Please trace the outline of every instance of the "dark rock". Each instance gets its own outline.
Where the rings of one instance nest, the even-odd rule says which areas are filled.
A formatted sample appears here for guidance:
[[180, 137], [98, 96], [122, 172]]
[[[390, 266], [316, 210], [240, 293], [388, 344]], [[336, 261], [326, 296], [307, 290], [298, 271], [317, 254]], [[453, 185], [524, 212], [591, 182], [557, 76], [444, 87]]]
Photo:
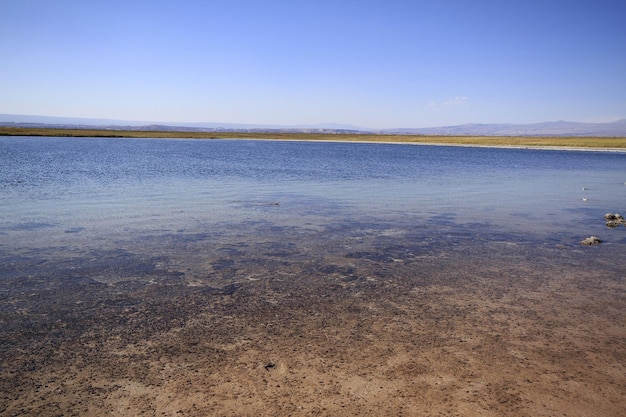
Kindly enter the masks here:
[[606, 220], [606, 226], [613, 228], [623, 224], [625, 224], [625, 222], [624, 218], [621, 214], [615, 213], [616, 214], [608, 213], [604, 215], [604, 219]]

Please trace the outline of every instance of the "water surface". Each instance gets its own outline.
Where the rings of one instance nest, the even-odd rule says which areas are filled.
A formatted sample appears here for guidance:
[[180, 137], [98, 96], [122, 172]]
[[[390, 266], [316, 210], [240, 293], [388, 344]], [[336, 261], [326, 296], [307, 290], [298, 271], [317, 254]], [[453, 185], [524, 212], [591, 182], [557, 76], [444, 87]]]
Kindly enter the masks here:
[[188, 230], [203, 226], [262, 219], [271, 223], [322, 227], [337, 222], [371, 220], [424, 225], [434, 229], [445, 223], [459, 226], [482, 225], [485, 233], [491, 228], [533, 239], [571, 242], [590, 233], [614, 235], [603, 227], [601, 215], [621, 210], [626, 199], [626, 157], [624, 153], [380, 144], [327, 143], [256, 141], [65, 138], [4, 138], [0, 139], [0, 229], [7, 249], [8, 241], [38, 244], [49, 238], [89, 239], [95, 234], [114, 236], [162, 231]]

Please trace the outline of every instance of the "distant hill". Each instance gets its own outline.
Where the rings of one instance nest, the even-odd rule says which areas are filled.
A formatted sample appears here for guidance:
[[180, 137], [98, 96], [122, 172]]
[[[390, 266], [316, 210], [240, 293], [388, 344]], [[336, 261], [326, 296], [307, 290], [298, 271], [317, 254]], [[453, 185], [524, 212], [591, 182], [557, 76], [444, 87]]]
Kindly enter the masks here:
[[209, 131], [270, 132], [351, 133], [403, 134], [445, 136], [569, 136], [626, 137], [626, 119], [608, 123], [584, 123], [560, 121], [526, 124], [469, 124], [424, 128], [407, 128], [376, 130], [363, 129], [356, 126], [330, 123], [311, 125], [271, 125], [220, 123], [211, 122], [195, 123], [161, 123], [107, 119], [69, 118], [44, 116], [0, 114], [0, 126], [58, 128], [128, 130], [163, 131]]
[[610, 137], [621, 137], [626, 136], [626, 119], [622, 119], [617, 121], [608, 123], [582, 123], [562, 121], [547, 122], [530, 124], [467, 124], [452, 126], [425, 128], [392, 129], [384, 131], [388, 133], [403, 134], [461, 136], [587, 136]]
[[208, 122], [170, 123], [142, 121], [135, 121], [108, 119], [75, 118], [31, 115], [22, 115], [0, 114], [0, 126], [55, 128], [97, 129], [125, 130], [170, 131], [253, 131], [257, 130], [268, 131], [321, 131], [360, 132], [365, 130], [355, 126], [332, 123], [325, 123], [310, 125], [276, 125]]

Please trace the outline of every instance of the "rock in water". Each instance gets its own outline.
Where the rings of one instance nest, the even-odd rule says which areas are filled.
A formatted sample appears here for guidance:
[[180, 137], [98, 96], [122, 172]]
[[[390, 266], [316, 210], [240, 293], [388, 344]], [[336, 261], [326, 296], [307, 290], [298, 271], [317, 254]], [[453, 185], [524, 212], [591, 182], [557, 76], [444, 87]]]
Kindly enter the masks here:
[[580, 244], [585, 245], [596, 245], [601, 243], [602, 242], [599, 238], [595, 236], [591, 236], [581, 241]]
[[613, 228], [625, 223], [624, 217], [620, 214], [616, 213], [615, 214], [611, 213], [608, 213], [604, 215], [604, 219], [606, 220], [606, 226]]

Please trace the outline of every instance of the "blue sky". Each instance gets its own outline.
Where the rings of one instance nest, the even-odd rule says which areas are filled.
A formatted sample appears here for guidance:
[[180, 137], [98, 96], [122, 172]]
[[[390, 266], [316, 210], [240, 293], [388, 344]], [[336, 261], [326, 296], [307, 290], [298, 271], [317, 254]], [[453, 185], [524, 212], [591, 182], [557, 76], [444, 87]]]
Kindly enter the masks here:
[[332, 122], [371, 128], [425, 127], [469, 123], [526, 123], [556, 120], [596, 122], [626, 118], [626, 1], [496, 0], [453, 1], [341, 0], [171, 1], [113, 0], [0, 0], [0, 113], [171, 122], [211, 122], [294, 125]]

